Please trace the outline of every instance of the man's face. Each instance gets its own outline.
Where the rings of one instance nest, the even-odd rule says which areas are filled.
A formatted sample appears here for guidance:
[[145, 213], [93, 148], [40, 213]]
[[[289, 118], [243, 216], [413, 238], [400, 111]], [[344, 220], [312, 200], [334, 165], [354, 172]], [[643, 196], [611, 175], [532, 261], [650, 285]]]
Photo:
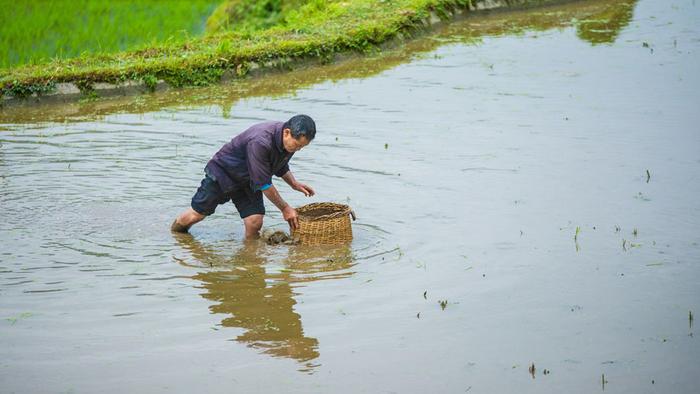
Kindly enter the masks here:
[[290, 129], [283, 129], [283, 143], [285, 150], [291, 153], [297, 152], [306, 146], [310, 143], [306, 136], [301, 136], [296, 140], [292, 135]]

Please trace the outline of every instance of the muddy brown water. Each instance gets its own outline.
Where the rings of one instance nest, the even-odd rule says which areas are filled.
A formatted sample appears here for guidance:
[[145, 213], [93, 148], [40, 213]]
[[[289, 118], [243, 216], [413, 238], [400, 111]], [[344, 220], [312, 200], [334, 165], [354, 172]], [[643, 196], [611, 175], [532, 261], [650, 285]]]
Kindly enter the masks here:
[[[698, 333], [689, 316], [700, 312], [700, 75], [700, 6], [691, 0], [642, 1], [587, 1], [556, 7], [465, 19], [385, 54], [236, 84], [88, 103], [45, 106], [15, 106], [0, 111], [0, 318], [0, 384], [3, 392], [533, 392], [692, 393], [700, 386]], [[320, 134], [291, 164], [296, 177], [314, 186], [318, 195], [310, 200], [278, 183], [285, 198], [296, 205], [320, 200], [351, 204], [357, 214], [353, 243], [344, 247], [273, 246], [241, 243], [243, 228], [232, 205], [222, 207], [188, 236], [173, 236], [168, 229], [173, 217], [189, 203], [207, 159], [234, 134], [263, 119], [284, 119], [299, 112], [316, 118]], [[268, 204], [267, 227], [284, 228], [282, 217]]]

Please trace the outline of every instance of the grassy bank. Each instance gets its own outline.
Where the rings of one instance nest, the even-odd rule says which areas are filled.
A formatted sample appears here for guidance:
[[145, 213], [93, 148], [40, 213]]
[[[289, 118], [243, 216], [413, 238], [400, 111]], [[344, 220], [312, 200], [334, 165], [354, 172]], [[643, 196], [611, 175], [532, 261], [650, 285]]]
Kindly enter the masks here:
[[[341, 61], [306, 67], [297, 67], [290, 71], [281, 70], [266, 73], [262, 78], [246, 78], [235, 81], [235, 88], [230, 84], [217, 84], [204, 88], [191, 88], [173, 89], [156, 94], [140, 96], [116, 96], [99, 100], [56, 102], [45, 100], [37, 105], [33, 102], [29, 105], [9, 105], [0, 111], [0, 124], [34, 123], [41, 121], [58, 122], [92, 120], [116, 113], [139, 113], [159, 111], [165, 108], [186, 108], [208, 106], [220, 108], [224, 117], [228, 117], [233, 108], [240, 99], [263, 96], [272, 97], [294, 94], [299, 89], [326, 82], [335, 82], [350, 78], [366, 78], [374, 76], [428, 54], [443, 45], [458, 43], [478, 43], [486, 37], [544, 31], [555, 29], [576, 28], [576, 34], [582, 41], [592, 45], [604, 45], [613, 41], [627, 25], [619, 21], [628, 21], [636, 0], [585, 0], [565, 4], [542, 7], [525, 12], [519, 11], [490, 13], [468, 18], [438, 27], [428, 35], [422, 36], [368, 55], [347, 56]], [[589, 26], [593, 23], [607, 26], [589, 34]]]
[[[244, 76], [254, 67], [279, 67], [304, 58], [331, 59], [336, 53], [350, 51], [368, 51], [387, 40], [411, 34], [427, 25], [431, 18], [449, 19], [455, 11], [476, 7], [486, 0], [362, 0], [344, 1], [296, 0], [288, 2], [274, 1], [233, 0], [221, 5], [208, 20], [209, 35], [178, 42], [157, 43], [143, 49], [112, 54], [86, 55], [67, 60], [57, 59], [43, 64], [29, 65], [0, 71], [0, 83], [3, 95], [22, 98], [34, 94], [40, 95], [54, 91], [59, 83], [71, 82], [87, 95], [94, 94], [95, 83], [121, 84], [132, 81], [143, 83], [146, 89], [154, 89], [161, 80], [173, 87], [207, 85], [219, 81], [225, 73], [235, 76]], [[547, 2], [542, 0], [531, 0], [535, 3]]]
[[[17, 97], [49, 93], [55, 89], [57, 83], [73, 82], [84, 94], [91, 94], [95, 83], [121, 84], [130, 81], [139, 81], [152, 90], [161, 79], [171, 86], [206, 85], [218, 81], [226, 71], [243, 77], [255, 65], [276, 66], [301, 58], [330, 58], [334, 53], [351, 50], [365, 51], [389, 39], [422, 27], [432, 11], [447, 19], [456, 8], [464, 8], [480, 0], [378, 0], [324, 1], [302, 1], [292, 9], [280, 7], [275, 20], [267, 21], [260, 17], [261, 13], [231, 12], [228, 21], [214, 26], [215, 32], [206, 36], [175, 43], [157, 43], [145, 49], [112, 54], [85, 55], [69, 60], [58, 59], [43, 64], [31, 65], [0, 71], [1, 94]], [[262, 3], [249, 0], [238, 0], [227, 5], [235, 11], [237, 7], [252, 7]]]
[[150, 0], [126, 0], [111, 2], [88, 0], [32, 0], [0, 0], [0, 54], [0, 68], [16, 67], [28, 64], [45, 63], [53, 58], [66, 59], [88, 54], [92, 55], [114, 53], [166, 41], [182, 41], [204, 32], [205, 22], [215, 8], [220, 4], [220, 0], [174, 0], [170, 1]]

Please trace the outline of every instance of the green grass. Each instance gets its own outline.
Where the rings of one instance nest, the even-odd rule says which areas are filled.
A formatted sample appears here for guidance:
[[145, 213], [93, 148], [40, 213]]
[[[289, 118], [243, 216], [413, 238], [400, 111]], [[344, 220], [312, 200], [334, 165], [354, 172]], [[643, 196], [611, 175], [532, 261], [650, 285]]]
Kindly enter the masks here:
[[206, 19], [219, 4], [221, 0], [142, 0], [138, 1], [130, 0], [107, 1], [97, 0], [0, 0], [0, 69], [27, 64], [39, 64], [55, 58], [64, 59], [86, 54], [98, 54], [113, 53], [165, 41], [183, 41], [204, 31]]
[[309, 1], [305, 0], [227, 0], [222, 3], [212, 14], [208, 20], [206, 28], [209, 33], [231, 30], [248, 31], [256, 31], [274, 26], [283, 21], [288, 12], [297, 8], [301, 7]]

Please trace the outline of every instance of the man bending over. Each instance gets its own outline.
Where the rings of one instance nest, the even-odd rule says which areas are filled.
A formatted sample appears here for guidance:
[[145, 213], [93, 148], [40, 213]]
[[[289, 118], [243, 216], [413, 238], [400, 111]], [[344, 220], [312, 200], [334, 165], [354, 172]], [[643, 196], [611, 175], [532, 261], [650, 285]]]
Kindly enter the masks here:
[[171, 230], [177, 232], [187, 232], [191, 226], [214, 213], [217, 206], [231, 200], [235, 205], [244, 223], [246, 239], [257, 238], [263, 223], [265, 208], [262, 196], [264, 194], [282, 213], [285, 219], [294, 230], [298, 225], [297, 211], [287, 203], [272, 184], [272, 174], [280, 177], [293, 189], [311, 197], [316, 193], [310, 186], [298, 182], [290, 170], [288, 163], [292, 156], [311, 142], [315, 136], [316, 130], [314, 121], [307, 115], [297, 115], [285, 122], [265, 122], [254, 125], [225, 144], [212, 158], [205, 167], [205, 176], [192, 199], [190, 208], [180, 214], [172, 224]]

